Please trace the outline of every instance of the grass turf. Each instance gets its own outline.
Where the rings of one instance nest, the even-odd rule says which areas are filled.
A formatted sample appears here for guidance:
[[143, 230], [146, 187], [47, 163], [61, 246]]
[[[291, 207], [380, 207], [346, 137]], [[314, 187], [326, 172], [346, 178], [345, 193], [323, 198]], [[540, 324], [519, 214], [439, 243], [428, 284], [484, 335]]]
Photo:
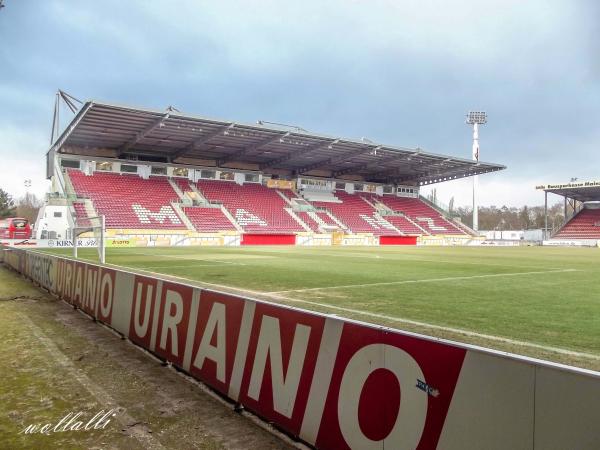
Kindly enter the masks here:
[[[592, 248], [517, 247], [511, 248], [440, 247], [262, 247], [196, 247], [107, 249], [107, 263], [130, 268], [162, 273], [204, 283], [213, 283], [224, 289], [231, 288], [251, 290], [253, 295], [309, 309], [319, 310], [391, 326], [595, 369], [600, 369], [600, 251]], [[94, 249], [84, 249], [79, 252], [83, 259], [97, 260]], [[534, 344], [530, 346], [471, 334], [487, 335]], [[542, 347], [553, 347], [589, 355], [569, 354]], [[53, 250], [59, 253], [70, 255], [70, 250]], [[397, 320], [419, 321], [422, 325]]]

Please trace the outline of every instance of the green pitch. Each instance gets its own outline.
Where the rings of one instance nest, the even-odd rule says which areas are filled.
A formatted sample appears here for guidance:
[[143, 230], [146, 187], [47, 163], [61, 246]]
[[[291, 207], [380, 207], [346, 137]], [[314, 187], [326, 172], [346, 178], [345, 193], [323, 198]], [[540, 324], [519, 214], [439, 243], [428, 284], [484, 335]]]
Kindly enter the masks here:
[[[256, 247], [107, 248], [107, 263], [138, 270], [150, 271], [182, 278], [217, 289], [235, 292], [245, 291], [254, 297], [398, 328], [600, 370], [600, 248], [553, 248], [531, 247], [496, 248], [456, 247], [317, 247]], [[97, 260], [95, 250], [80, 250], [83, 259]]]

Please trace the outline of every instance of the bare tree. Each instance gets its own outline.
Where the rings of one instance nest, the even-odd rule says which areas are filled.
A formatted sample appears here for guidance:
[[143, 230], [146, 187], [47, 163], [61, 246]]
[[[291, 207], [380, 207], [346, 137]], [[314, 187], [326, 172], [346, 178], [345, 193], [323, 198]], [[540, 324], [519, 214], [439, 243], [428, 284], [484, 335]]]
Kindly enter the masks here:
[[27, 193], [17, 201], [15, 214], [19, 217], [28, 219], [30, 223], [35, 222], [37, 218], [38, 212], [43, 203], [44, 202], [33, 194]]
[[[479, 228], [482, 230], [515, 230], [538, 229], [543, 228], [545, 223], [544, 210], [544, 206], [525, 206], [521, 208], [503, 206], [499, 208], [494, 205], [488, 207], [484, 206], [479, 208]], [[554, 229], [563, 223], [564, 219], [562, 208], [560, 204], [555, 204], [548, 209], [548, 228]], [[472, 222], [472, 208], [466, 207], [459, 207], [454, 210], [454, 215], [459, 216], [464, 224], [469, 224]]]

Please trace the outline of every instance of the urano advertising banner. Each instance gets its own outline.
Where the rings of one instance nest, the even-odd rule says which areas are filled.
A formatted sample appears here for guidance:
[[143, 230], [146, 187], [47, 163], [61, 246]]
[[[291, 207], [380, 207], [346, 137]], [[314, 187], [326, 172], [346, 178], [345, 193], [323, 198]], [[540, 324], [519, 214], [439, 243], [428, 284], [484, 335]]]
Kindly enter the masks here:
[[600, 449], [600, 373], [581, 370], [354, 321], [242, 297], [22, 249], [8, 250], [5, 262], [61, 298], [128, 337], [133, 342], [169, 362], [255, 414], [318, 449], [554, 449]]

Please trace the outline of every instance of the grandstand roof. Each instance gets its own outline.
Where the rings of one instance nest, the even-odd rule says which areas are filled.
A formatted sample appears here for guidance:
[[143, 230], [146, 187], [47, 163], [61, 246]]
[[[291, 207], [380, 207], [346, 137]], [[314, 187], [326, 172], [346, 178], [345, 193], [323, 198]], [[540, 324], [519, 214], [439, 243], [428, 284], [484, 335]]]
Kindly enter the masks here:
[[58, 152], [91, 154], [109, 149], [113, 150], [114, 157], [127, 159], [131, 156], [164, 158], [169, 162], [181, 162], [182, 158], [209, 161], [209, 165], [224, 168], [236, 168], [235, 163], [249, 164], [266, 173], [276, 170], [286, 170], [295, 175], [311, 175], [313, 171], [326, 172], [330, 178], [355, 177], [371, 182], [406, 184], [428, 184], [501, 170], [506, 166], [426, 152], [418, 148], [405, 148], [375, 143], [365, 139], [359, 140], [315, 134], [296, 127], [267, 126], [260, 121], [256, 124], [246, 124], [183, 114], [173, 110], [159, 111], [88, 101], [80, 109], [71, 123], [50, 149]]
[[536, 186], [536, 189], [541, 190], [582, 202], [595, 201], [600, 201], [600, 181], [588, 181], [578, 182], [573, 182], [558, 184], [552, 184]]

